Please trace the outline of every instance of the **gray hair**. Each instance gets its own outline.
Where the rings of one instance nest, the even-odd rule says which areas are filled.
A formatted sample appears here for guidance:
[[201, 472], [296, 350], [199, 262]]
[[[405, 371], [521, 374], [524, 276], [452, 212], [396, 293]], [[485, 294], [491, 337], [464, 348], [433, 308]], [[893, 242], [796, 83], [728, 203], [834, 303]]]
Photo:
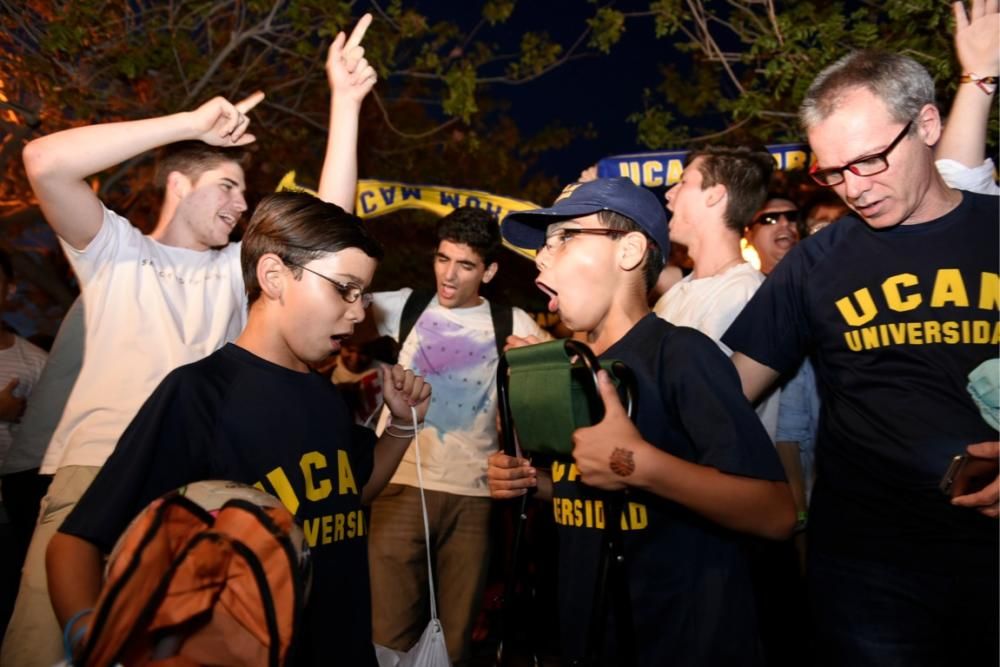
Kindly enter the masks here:
[[807, 131], [830, 116], [841, 105], [844, 95], [853, 89], [864, 88], [883, 101], [895, 121], [903, 123], [913, 120], [926, 104], [935, 104], [934, 82], [927, 70], [912, 58], [889, 52], [870, 49], [852, 52], [828, 66], [818, 74], [807, 91], [799, 110], [799, 118], [803, 128]]

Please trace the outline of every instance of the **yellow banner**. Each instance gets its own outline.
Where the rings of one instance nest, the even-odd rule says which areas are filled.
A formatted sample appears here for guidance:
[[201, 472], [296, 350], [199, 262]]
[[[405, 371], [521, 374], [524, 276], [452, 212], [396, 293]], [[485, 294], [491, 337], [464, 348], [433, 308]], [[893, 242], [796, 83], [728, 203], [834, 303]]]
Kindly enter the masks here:
[[[493, 214], [500, 223], [509, 212], [540, 208], [536, 203], [500, 196], [481, 191], [429, 185], [416, 185], [367, 179], [362, 179], [358, 181], [355, 211], [358, 216], [364, 219], [372, 218], [405, 209], [421, 209], [443, 217], [461, 206], [469, 206], [485, 210]], [[315, 196], [317, 192], [296, 184], [295, 171], [290, 171], [282, 179], [275, 191], [293, 191], [306, 192]], [[535, 253], [509, 245], [505, 241], [505, 246], [526, 257], [533, 258]]]

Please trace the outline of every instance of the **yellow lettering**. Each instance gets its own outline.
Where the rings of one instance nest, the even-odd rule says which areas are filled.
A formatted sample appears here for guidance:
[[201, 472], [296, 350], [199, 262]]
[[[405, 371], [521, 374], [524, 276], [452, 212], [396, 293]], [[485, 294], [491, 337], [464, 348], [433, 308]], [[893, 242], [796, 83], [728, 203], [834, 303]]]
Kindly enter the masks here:
[[856, 327], [863, 325], [873, 319], [878, 312], [868, 288], [863, 288], [854, 292], [854, 296], [861, 311], [857, 310], [849, 297], [840, 298], [835, 304], [848, 325]]
[[979, 309], [995, 310], [1000, 309], [1000, 274], [995, 273], [983, 272], [981, 275], [980, 291], [978, 305]]
[[347, 524], [346, 535], [349, 539], [355, 537], [356, 531], [356, 519], [355, 512], [348, 512], [347, 519]]
[[266, 476], [277, 496], [287, 510], [294, 515], [297, 511], [299, 505], [299, 501], [287, 477], [282, 469], [278, 467], [266, 474]]
[[961, 274], [958, 269], [939, 269], [937, 273], [930, 303], [931, 307], [936, 308], [943, 307], [947, 302], [960, 307], [969, 307], [969, 301]]
[[973, 342], [978, 344], [990, 342], [990, 328], [988, 322], [979, 320], [972, 323], [973, 327]]
[[959, 342], [959, 330], [958, 323], [953, 321], [950, 321], [943, 323], [942, 327], [944, 334], [944, 342], [948, 344], [954, 344]]
[[889, 340], [888, 335], [887, 328], [885, 324], [879, 324], [878, 327], [880, 337], [881, 345], [885, 346], [889, 344]]
[[889, 323], [887, 326], [891, 335], [892, 342], [896, 344], [903, 344], [906, 339], [906, 327], [905, 323]]
[[804, 151], [792, 150], [786, 152], [784, 157], [785, 163], [785, 170], [801, 169], [805, 167], [807, 155]]
[[552, 481], [555, 483], [559, 482], [562, 480], [565, 473], [566, 465], [555, 460], [552, 464]]
[[862, 350], [860, 335], [857, 330], [844, 332], [845, 340], [850, 350], [853, 351], [858, 352]]
[[667, 185], [671, 185], [677, 183], [681, 178], [684, 166], [682, 160], [674, 158], [669, 160], [667, 171]]
[[564, 525], [572, 525], [573, 517], [572, 519], [573, 505], [572, 499], [567, 498], [561, 499], [562, 505], [562, 516]]
[[330, 544], [332, 540], [332, 517], [329, 515], [324, 515], [321, 520], [321, 534], [322, 544]]
[[645, 529], [648, 525], [648, 516], [646, 506], [638, 503], [630, 502], [628, 506], [631, 529], [636, 530]]
[[877, 327], [868, 327], [861, 330], [862, 340], [863, 340], [865, 349], [870, 349], [877, 348], [880, 346]]
[[579, 476], [579, 472], [577, 466], [573, 463], [569, 465], [569, 469], [568, 473], [567, 480], [571, 482], [577, 481]]
[[595, 527], [598, 529], [603, 529], [605, 526], [605, 518], [603, 501], [598, 500], [594, 501], [595, 511]]
[[910, 293], [904, 297], [900, 291], [900, 287], [913, 287], [917, 285], [919, 281], [915, 274], [903, 273], [886, 279], [882, 284], [882, 288], [889, 308], [898, 312], [903, 312], [915, 309], [921, 304], [922, 298], [919, 293]]
[[940, 343], [942, 341], [941, 332], [941, 324], [936, 321], [928, 321], [924, 323], [924, 334], [927, 345], [928, 344]]
[[324, 499], [329, 496], [332, 490], [332, 483], [327, 479], [322, 479], [317, 487], [314, 481], [313, 474], [314, 469], [322, 469], [327, 467], [326, 457], [320, 452], [313, 451], [305, 454], [300, 458], [300, 466], [305, 482], [305, 494], [308, 499], [312, 501], [318, 501]]
[[583, 525], [582, 505], [582, 501], [579, 499], [575, 499], [573, 505], [573, 525], [579, 527]]
[[642, 185], [647, 187], [656, 186], [660, 186], [664, 184], [662, 174], [663, 170], [662, 165], [658, 160], [651, 160], [642, 164]]
[[[553, 519], [555, 523], [559, 525], [563, 525], [561, 514], [561, 503], [559, 498], [553, 498], [552, 506], [553, 510]], [[555, 464], [553, 466], [553, 475], [554, 471]]]
[[365, 514], [363, 510], [357, 510], [358, 520], [357, 519], [358, 526], [358, 537], [364, 536], [367, 532], [366, 527], [366, 523]]
[[908, 342], [913, 345], [923, 345], [923, 332], [920, 322], [908, 322], [907, 324]]
[[333, 537], [334, 541], [340, 541], [344, 539], [345, 518], [343, 513], [339, 513], [334, 516], [334, 524]]
[[343, 450], [338, 450], [338, 466], [339, 486], [338, 493], [343, 496], [349, 492], [357, 495], [358, 491], [356, 483], [354, 479], [347, 452]]
[[1000, 322], [994, 324], [994, 329], [993, 337], [991, 343], [995, 345], [1000, 343]]
[[320, 520], [318, 519], [309, 519], [304, 521], [302, 526], [304, 535], [310, 547], [315, 547], [317, 543], [318, 532]]

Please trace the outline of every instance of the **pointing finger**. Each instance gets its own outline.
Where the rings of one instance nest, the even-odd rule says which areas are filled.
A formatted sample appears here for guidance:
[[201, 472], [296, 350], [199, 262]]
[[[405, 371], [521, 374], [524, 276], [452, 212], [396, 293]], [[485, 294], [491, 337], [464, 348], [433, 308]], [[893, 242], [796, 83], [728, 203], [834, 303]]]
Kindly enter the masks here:
[[344, 49], [349, 50], [359, 45], [372, 21], [372, 14], [367, 13], [361, 17], [351, 34]]
[[265, 92], [258, 90], [234, 105], [237, 110], [242, 113], [245, 114], [259, 104], [265, 97]]

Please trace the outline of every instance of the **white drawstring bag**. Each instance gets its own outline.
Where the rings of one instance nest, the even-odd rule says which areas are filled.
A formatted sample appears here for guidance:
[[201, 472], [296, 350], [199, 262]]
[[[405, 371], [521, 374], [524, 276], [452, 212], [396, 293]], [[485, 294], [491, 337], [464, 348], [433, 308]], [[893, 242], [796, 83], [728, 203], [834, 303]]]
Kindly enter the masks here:
[[415, 409], [411, 408], [414, 430], [414, 446], [416, 458], [416, 466], [423, 518], [427, 559], [431, 619], [417, 642], [407, 651], [401, 653], [376, 644], [376, 656], [380, 667], [451, 667], [443, 631], [437, 615], [435, 588], [430, 547], [429, 521], [427, 511], [421, 471], [420, 448], [418, 439], [419, 431]]

